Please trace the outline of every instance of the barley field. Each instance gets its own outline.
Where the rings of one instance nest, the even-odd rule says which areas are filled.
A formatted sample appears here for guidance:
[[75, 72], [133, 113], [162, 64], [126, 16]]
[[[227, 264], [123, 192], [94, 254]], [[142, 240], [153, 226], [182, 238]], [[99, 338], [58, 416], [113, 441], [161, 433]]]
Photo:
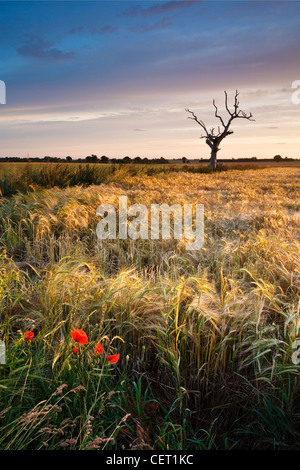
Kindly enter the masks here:
[[[300, 339], [300, 167], [280, 167], [204, 172], [191, 167], [161, 168], [119, 165], [98, 167], [49, 164], [37, 169], [34, 165], [0, 167], [0, 257], [0, 338], [6, 347], [6, 362], [0, 366], [0, 449], [148, 449], [169, 450], [192, 449], [300, 449], [300, 367], [293, 358], [295, 340]], [[205, 226], [204, 245], [200, 251], [187, 251], [183, 240], [98, 240], [96, 234], [97, 222], [96, 209], [102, 202], [117, 205], [120, 195], [127, 195], [130, 204], [177, 203], [204, 203]], [[89, 341], [80, 343], [71, 333], [82, 329]]]

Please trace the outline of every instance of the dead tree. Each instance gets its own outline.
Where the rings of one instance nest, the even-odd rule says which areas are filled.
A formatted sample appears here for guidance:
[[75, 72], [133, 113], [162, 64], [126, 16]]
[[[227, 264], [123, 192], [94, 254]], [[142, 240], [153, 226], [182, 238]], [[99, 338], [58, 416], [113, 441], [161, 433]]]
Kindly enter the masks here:
[[188, 119], [192, 119], [204, 129], [206, 135], [201, 135], [200, 139], [201, 138], [205, 138], [206, 142], [209, 146], [211, 150], [210, 167], [214, 170], [216, 169], [217, 161], [217, 155], [220, 150], [220, 144], [223, 139], [234, 132], [230, 130], [230, 126], [233, 120], [239, 118], [245, 119], [253, 121], [251, 112], [248, 116], [244, 111], [239, 109], [238, 92], [237, 90], [235, 94], [234, 110], [230, 111], [228, 104], [228, 98], [226, 90], [225, 93], [225, 106], [227, 111], [230, 116], [226, 124], [224, 119], [218, 114], [218, 109], [215, 103], [215, 100], [213, 100], [213, 105], [215, 109], [215, 115], [221, 122], [222, 128], [218, 127], [218, 132], [219, 133], [215, 134], [215, 128], [211, 128], [209, 132], [203, 122], [204, 121], [199, 120], [195, 114], [195, 113], [186, 108], [186, 112], [187, 111], [193, 116]]

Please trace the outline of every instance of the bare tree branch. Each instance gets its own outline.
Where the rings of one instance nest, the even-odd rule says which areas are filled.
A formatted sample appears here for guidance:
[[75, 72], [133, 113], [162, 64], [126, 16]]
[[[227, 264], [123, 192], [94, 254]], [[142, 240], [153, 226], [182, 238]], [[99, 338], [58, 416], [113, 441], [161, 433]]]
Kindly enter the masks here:
[[[219, 118], [224, 128], [226, 127], [222, 118], [219, 114], [218, 116], [218, 109], [215, 103], [215, 100], [213, 100], [213, 105], [215, 108], [215, 117]], [[220, 134], [220, 131], [219, 132]]]
[[194, 117], [189, 117], [187, 118], [192, 119], [196, 121], [205, 131], [208, 137], [208, 135], [209, 135], [205, 125], [203, 122], [204, 121], [198, 120], [198, 119], [194, 112], [190, 111], [187, 107], [185, 110], [185, 111], [190, 113]]
[[224, 91], [225, 95], [225, 105], [226, 109], [230, 115], [231, 117], [232, 115], [232, 114], [228, 107], [228, 96], [226, 91]]

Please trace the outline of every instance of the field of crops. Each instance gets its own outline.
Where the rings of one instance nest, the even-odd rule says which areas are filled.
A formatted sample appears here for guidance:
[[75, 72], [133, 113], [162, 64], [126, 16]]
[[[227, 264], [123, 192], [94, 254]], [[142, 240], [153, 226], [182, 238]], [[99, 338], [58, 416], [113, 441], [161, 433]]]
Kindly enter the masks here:
[[[43, 169], [28, 165], [21, 167], [4, 164], [0, 176], [0, 305], [1, 313], [0, 336], [6, 347], [6, 362], [0, 366], [0, 449], [274, 449], [300, 449], [300, 366], [292, 358], [294, 341], [300, 338], [300, 173], [299, 167], [251, 169], [203, 173], [190, 167], [168, 167], [106, 166], [44, 165]], [[120, 195], [127, 195], [129, 203], [154, 204], [195, 203], [204, 204], [205, 224], [205, 243], [200, 251], [187, 251], [183, 240], [98, 240], [96, 234], [97, 219], [96, 210], [101, 203], [117, 204]], [[84, 331], [89, 341], [80, 343], [74, 333], [78, 329]]]

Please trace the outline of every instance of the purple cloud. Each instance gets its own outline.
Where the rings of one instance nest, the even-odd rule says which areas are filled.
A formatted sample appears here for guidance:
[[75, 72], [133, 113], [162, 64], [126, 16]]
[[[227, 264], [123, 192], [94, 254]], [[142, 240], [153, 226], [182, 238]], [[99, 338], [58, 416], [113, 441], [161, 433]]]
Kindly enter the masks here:
[[117, 31], [117, 28], [110, 25], [106, 25], [102, 27], [98, 30], [99, 34], [111, 34]]
[[74, 52], [64, 52], [56, 48], [53, 43], [46, 41], [42, 38], [35, 36], [30, 36], [25, 40], [23, 45], [16, 50], [21, 55], [26, 57], [30, 57], [42, 59], [48, 59], [59, 60], [72, 59], [74, 56]]
[[194, 3], [194, 1], [188, 0], [172, 0], [159, 4], [155, 4], [150, 7], [143, 9], [139, 6], [132, 6], [126, 10], [126, 11], [123, 15], [133, 18], [135, 17], [142, 16], [146, 17], [168, 13], [178, 9], [187, 8], [191, 7]]
[[172, 21], [168, 20], [165, 18], [157, 22], [152, 25], [146, 25], [140, 24], [130, 28], [131, 31], [141, 33], [149, 32], [155, 30], [162, 29], [171, 25], [172, 25]]
[[176, 1], [169, 1], [162, 4], [156, 4], [142, 11], [142, 15], [144, 16], [148, 16], [167, 13], [171, 11], [178, 10], [176, 9], [188, 8], [194, 4], [194, 2], [190, 0], [180, 0]]
[[80, 33], [86, 31], [92, 34], [98, 34], [100, 35], [111, 34], [117, 31], [119, 29], [111, 25], [107, 24], [107, 25], [100, 27], [85, 27], [81, 26], [71, 29], [69, 32], [71, 35]]
[[86, 28], [82, 26], [77, 26], [79, 27], [72, 28], [69, 32], [68, 34], [72, 35], [75, 34], [82, 32], [83, 32]]

